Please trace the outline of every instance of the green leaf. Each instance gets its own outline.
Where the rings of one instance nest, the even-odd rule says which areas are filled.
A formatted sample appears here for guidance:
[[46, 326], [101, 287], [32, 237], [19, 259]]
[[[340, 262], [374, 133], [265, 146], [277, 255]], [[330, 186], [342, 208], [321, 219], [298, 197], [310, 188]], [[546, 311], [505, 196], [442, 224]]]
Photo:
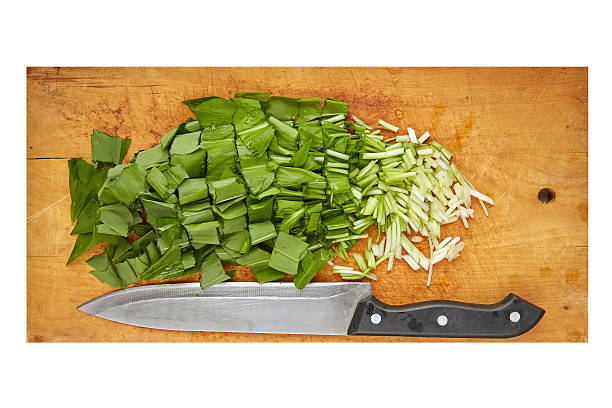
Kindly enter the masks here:
[[311, 97], [307, 98], [299, 99], [297, 103], [298, 105], [298, 116], [297, 123], [301, 123], [308, 122], [312, 120], [317, 119], [321, 116], [321, 104], [320, 97]]
[[318, 228], [320, 224], [321, 217], [321, 213], [309, 213], [311, 214], [306, 214], [305, 219], [305, 227], [304, 229], [306, 234], [309, 234], [318, 231]]
[[93, 230], [97, 221], [97, 214], [99, 203], [94, 200], [88, 202], [81, 212], [79, 216], [76, 224], [70, 234], [72, 235], [76, 234], [80, 234], [91, 233]]
[[134, 283], [140, 280], [138, 276], [128, 261], [120, 262], [115, 265], [117, 274], [122, 281], [127, 285]]
[[323, 248], [314, 251], [306, 256], [300, 261], [298, 273], [294, 277], [294, 284], [296, 288], [303, 289], [314, 277], [327, 262], [333, 258], [329, 251]]
[[266, 150], [273, 139], [275, 132], [273, 127], [269, 126], [267, 122], [262, 123], [249, 129], [245, 130], [238, 134], [240, 140], [254, 156], [255, 158], [260, 157], [265, 154]]
[[187, 154], [172, 154], [170, 161], [173, 165], [179, 165], [183, 167], [189, 177], [195, 178], [200, 177], [204, 175], [204, 163], [206, 156], [206, 150], [199, 149]]
[[312, 142], [311, 143], [311, 149], [319, 151], [323, 150], [323, 131], [321, 125], [317, 122], [309, 122], [305, 123], [298, 124], [298, 131], [299, 143], [302, 145], [308, 141]]
[[[224, 203], [217, 204], [213, 207], [215, 207], [215, 211], [222, 213], [224, 212], [237, 203], [245, 199], [243, 198], [245, 197], [237, 197], [237, 198], [223, 202]], [[235, 214], [238, 215], [242, 215], [246, 210], [243, 213], [241, 210], [240, 214]]]
[[152, 231], [150, 235], [146, 235], [142, 237], [131, 245], [127, 240], [123, 238], [119, 238], [116, 245], [108, 245], [106, 250], [109, 250], [109, 247], [114, 247], [114, 250], [111, 255], [109, 251], [109, 257], [114, 265], [116, 263], [122, 262], [128, 258], [134, 256], [141, 251], [140, 247], [145, 241], [149, 241], [155, 237]]
[[233, 251], [242, 254], [247, 253], [251, 245], [249, 231], [245, 230], [240, 230], [229, 234], [225, 235], [221, 238], [220, 242], [224, 249]]
[[240, 93], [235, 93], [235, 97], [238, 98], [247, 98], [256, 100], [260, 102], [267, 102], [270, 98], [270, 92], [244, 92]]
[[286, 277], [286, 274], [275, 269], [269, 266], [258, 268], [251, 268], [253, 273], [255, 277], [259, 283], [263, 283], [275, 281], [283, 279]]
[[284, 273], [293, 274], [297, 274], [299, 263], [305, 251], [308, 247], [308, 244], [300, 239], [281, 231], [279, 233], [270, 259], [269, 266]]
[[201, 289], [206, 289], [214, 284], [222, 282], [231, 278], [234, 276], [234, 271], [225, 271], [218, 256], [216, 254], [212, 253], [205, 258], [201, 265], [202, 273], [200, 279], [200, 285]]
[[181, 164], [173, 165], [162, 171], [162, 167], [152, 167], [147, 173], [147, 181], [159, 195], [162, 200], [166, 200], [173, 194], [176, 189], [183, 181], [185, 179], [189, 177], [189, 176]]
[[218, 245], [219, 241], [217, 232], [218, 222], [214, 221], [212, 222], [208, 222], [193, 224], [189, 224], [184, 226], [191, 240], [193, 247], [197, 249], [207, 244], [213, 244]]
[[[325, 180], [324, 177], [316, 173], [299, 168], [285, 167], [280, 167], [277, 171], [276, 178], [276, 182], [278, 186], [285, 187], [294, 187], [310, 181], [317, 180]], [[349, 192], [350, 190], [350, 184], [349, 186]]]
[[340, 194], [346, 193], [350, 193], [351, 189], [350, 184], [348, 177], [339, 174], [337, 175], [328, 175], [327, 179], [328, 181], [328, 185], [331, 190], [335, 195]]
[[213, 96], [206, 96], [208, 97], [203, 97], [189, 100], [185, 100], [181, 102], [189, 107], [192, 111], [203, 102], [213, 99], [217, 99], [219, 97]]
[[173, 164], [163, 171], [163, 172], [168, 182], [168, 187], [170, 192], [173, 193], [182, 182], [186, 179], [190, 177], [186, 169], [180, 164]]
[[137, 218], [132, 213], [125, 205], [118, 203], [105, 206], [99, 208], [100, 221], [112, 230], [118, 235], [126, 237], [128, 233], [128, 227], [138, 222]]
[[94, 270], [89, 272], [100, 281], [109, 285], [115, 288], [122, 288], [126, 286], [117, 275], [110, 260], [111, 254], [108, 253], [114, 249], [112, 245], [108, 245], [103, 253], [92, 257], [86, 261]]
[[249, 251], [236, 259], [238, 265], [247, 266], [254, 268], [260, 268], [268, 266], [268, 264], [270, 257], [270, 253], [260, 248], [256, 247], [252, 247]]
[[146, 258], [146, 262], [137, 257], [127, 259], [127, 261], [138, 278], [138, 280], [141, 280], [140, 276], [142, 276], [145, 271], [149, 268], [148, 260], [148, 256], [147, 258], [145, 252], [144, 255], [147, 259]]
[[277, 236], [276, 230], [274, 226], [271, 221], [264, 221], [262, 222], [249, 224], [248, 228], [250, 235], [251, 245], [256, 245], [260, 243], [273, 238]]
[[183, 267], [181, 253], [181, 248], [177, 246], [173, 246], [165, 252], [163, 256], [158, 261], [154, 263], [147, 269], [143, 273], [141, 277], [142, 280], [158, 279], [167, 279], [175, 274], [183, 272]]
[[205, 178], [191, 178], [183, 181], [181, 185], [178, 187], [179, 201], [181, 205], [189, 203], [203, 199], [208, 197], [208, 186]]
[[114, 202], [121, 202], [127, 205], [131, 204], [136, 198], [148, 188], [148, 184], [146, 181], [146, 171], [136, 164], [132, 164], [124, 167], [119, 175], [112, 181], [110, 185], [106, 187], [110, 196], [115, 199], [105, 203], [110, 204]]
[[279, 226], [279, 230], [289, 233], [292, 228], [297, 224], [304, 215], [306, 211], [306, 207], [302, 207], [291, 214], [285, 218]]
[[285, 273], [278, 271], [268, 266], [270, 258], [270, 253], [254, 246], [248, 253], [236, 259], [237, 263], [240, 265], [249, 266], [259, 283], [263, 283], [283, 279], [287, 276]]
[[234, 265], [238, 265], [235, 258], [227, 251], [223, 247], [217, 246], [219, 247], [214, 247], [214, 254], [216, 254], [220, 259], [223, 264]]
[[155, 243], [151, 242], [146, 246], [146, 250], [147, 256], [148, 256], [151, 263], [154, 263], [158, 261], [161, 257], [162, 256], [159, 250], [155, 244]]
[[140, 199], [141, 202], [144, 208], [146, 215], [147, 222], [148, 222], [152, 225], [157, 225], [157, 218], [168, 218], [177, 217], [177, 208], [175, 203], [169, 203], [156, 201], [145, 199]]
[[151, 187], [156, 191], [163, 200], [167, 199], [173, 191], [169, 186], [169, 182], [164, 173], [157, 168], [158, 167], [154, 167], [148, 170], [146, 177], [146, 180]]
[[276, 138], [279, 145], [280, 146], [291, 151], [297, 150], [298, 130], [271, 116], [269, 119], [270, 124], [275, 128], [276, 132]]
[[165, 242], [174, 242], [175, 238], [179, 235], [181, 231], [179, 223], [176, 218], [156, 218], [156, 229], [161, 235]]
[[246, 217], [247, 216], [243, 215], [235, 218], [227, 219], [220, 219], [220, 225], [219, 229], [221, 234], [228, 234], [247, 228]]
[[135, 163], [144, 169], [147, 169], [168, 162], [169, 158], [168, 151], [163, 148], [161, 144], [146, 150], [141, 151], [136, 155]]
[[199, 122], [195, 120], [188, 120], [183, 124], [183, 128], [184, 132], [180, 132], [177, 134], [190, 133], [195, 132], [199, 132], [203, 129], [202, 128]]
[[261, 200], [267, 197], [272, 197], [279, 194], [280, 190], [276, 187], [272, 187], [255, 196], [251, 197], [256, 200]]
[[202, 146], [207, 150], [213, 151], [213, 147], [217, 145], [214, 143], [210, 143], [210, 142], [222, 140], [234, 140], [234, 127], [230, 124], [219, 126], [218, 127], [210, 128], [202, 130], [201, 135], [201, 140]]
[[219, 203], [239, 197], [246, 196], [246, 190], [243, 184], [239, 182], [236, 177], [231, 177], [223, 179], [214, 181], [209, 183], [209, 190], [215, 204]]
[[67, 262], [68, 265], [88, 250], [92, 248], [96, 244], [101, 241], [105, 241], [109, 243], [116, 244], [119, 237], [115, 235], [110, 235], [101, 233], [94, 229], [92, 233], [82, 234], [79, 235], [76, 240], [72, 251]]
[[168, 132], [163, 136], [162, 136], [160, 140], [160, 144], [162, 147], [162, 149], [166, 149], [169, 147], [172, 142], [178, 131], [180, 126], [178, 126]]
[[265, 116], [261, 108], [259, 101], [252, 99], [238, 97], [233, 99], [236, 107], [236, 110], [233, 117], [233, 123], [237, 133], [250, 128], [265, 120]]
[[231, 101], [220, 98], [212, 98], [201, 103], [194, 108], [192, 110], [203, 128], [214, 126], [226, 125], [232, 123], [232, 118], [236, 109], [235, 104]]
[[289, 164], [290, 166], [302, 168], [306, 162], [310, 148], [311, 143], [310, 139], [303, 144], [293, 156]]
[[92, 201], [97, 199], [98, 192], [106, 180], [108, 171], [106, 170], [100, 170], [91, 165], [81, 158], [68, 160], [69, 174], [69, 186], [71, 198], [71, 221], [75, 221], [79, 216], [85, 207]]
[[298, 98], [294, 98], [278, 96], [271, 96], [268, 102], [266, 107], [265, 112], [267, 116], [273, 116], [277, 118], [282, 121], [293, 121], [298, 113], [298, 106], [297, 104]]
[[323, 220], [323, 224], [324, 224], [327, 230], [334, 230], [346, 228], [352, 225], [349, 220], [344, 214], [340, 214], [342, 215], [338, 215], [331, 217], [327, 217]]
[[304, 201], [291, 199], [292, 200], [280, 199], [276, 199], [276, 211], [275, 215], [279, 218], [284, 218], [299, 210], [304, 207]]
[[249, 193], [256, 195], [264, 191], [271, 186], [275, 179], [275, 173], [270, 169], [266, 159], [264, 159], [262, 163], [258, 164], [250, 163], [241, 165], [241, 173], [249, 189]]
[[187, 248], [191, 245], [189, 239], [187, 232], [182, 228], [179, 236], [176, 236], [173, 242], [169, 244], [166, 242], [160, 234], [157, 237], [157, 241], [156, 243], [159, 250], [162, 255], [166, 253], [171, 247], [177, 247], [183, 249]]
[[[181, 257], [181, 262], [184, 270], [186, 271], [196, 266], [195, 252], [193, 250], [189, 250], [191, 251], [184, 252]], [[198, 271], [194, 271], [194, 273], [196, 272]]]
[[274, 199], [273, 197], [261, 200], [257, 200], [250, 197], [246, 199], [249, 222], [256, 223], [272, 219]]
[[218, 247], [214, 245], [206, 245], [194, 251], [195, 254], [196, 264], [199, 267], [202, 263], [204, 259]]
[[170, 154], [173, 155], [179, 154], [184, 155], [191, 153], [199, 149], [200, 143], [200, 136], [201, 132], [193, 132], [175, 136], [170, 148]]
[[[285, 162], [285, 160], [281, 161], [277, 159], [280, 163], [288, 163], [290, 160], [290, 158], [294, 153], [297, 147], [291, 149], [287, 149], [279, 145], [276, 134], [272, 139], [269, 146], [268, 145], [268, 150], [270, 158], [277, 156], [280, 156], [280, 158], [287, 159]], [[288, 156], [285, 158], [282, 156]]]
[[223, 219], [228, 220], [234, 219], [243, 215], [247, 213], [247, 208], [243, 199], [239, 198], [240, 201], [235, 202], [231, 206], [227, 207], [222, 210], [219, 207], [221, 206], [213, 206], [213, 212]]
[[91, 142], [92, 160], [97, 168], [98, 167], [115, 164], [120, 164], [123, 160], [130, 144], [132, 140], [109, 135], [102, 131], [98, 130], [94, 130], [91, 136]]
[[327, 98], [324, 103], [323, 112], [323, 117], [330, 117], [335, 116], [341, 114], [348, 115], [349, 104], [334, 98]]
[[[168, 132], [160, 138], [160, 143], [163, 148], [167, 150], [173, 141], [175, 136], [180, 134], [189, 133], [197, 131], [202, 129], [199, 122], [191, 118], [189, 118], [178, 126]], [[211, 98], [201, 98], [203, 102], [203, 100]]]
[[183, 221], [182, 222], [183, 225], [205, 222], [214, 221], [214, 217], [211, 205], [208, 200], [192, 203], [182, 206]]

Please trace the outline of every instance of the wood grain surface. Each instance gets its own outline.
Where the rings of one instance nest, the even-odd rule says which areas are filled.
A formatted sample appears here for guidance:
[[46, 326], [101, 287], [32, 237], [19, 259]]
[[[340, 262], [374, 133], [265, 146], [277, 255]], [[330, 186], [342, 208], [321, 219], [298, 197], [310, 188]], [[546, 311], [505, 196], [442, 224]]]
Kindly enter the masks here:
[[[588, 72], [586, 68], [113, 68], [27, 68], [27, 340], [32, 342], [137, 341], [187, 342], [192, 341], [255, 342], [441, 341], [421, 338], [282, 335], [172, 332], [134, 327], [107, 321], [78, 312], [75, 307], [112, 289], [93, 278], [84, 260], [102, 248], [98, 246], [69, 266], [65, 265], [75, 238], [70, 235], [68, 172], [66, 159], [79, 156], [91, 160], [90, 133], [95, 128], [133, 140], [126, 158], [159, 142], [159, 137], [192, 114], [181, 100], [210, 95], [229, 97], [240, 91], [270, 91], [280, 95], [336, 97], [350, 103], [350, 112], [371, 123], [381, 118], [398, 126], [415, 128], [419, 134], [426, 130], [455, 154], [455, 162], [473, 184], [496, 201], [486, 218], [478, 205], [468, 231], [459, 223], [442, 228], [442, 236], [459, 234], [467, 245], [461, 256], [450, 264], [445, 261], [435, 265], [431, 287], [426, 287], [427, 272], [414, 272], [405, 263], [398, 261], [389, 273], [385, 264], [377, 269], [378, 281], [372, 283], [374, 296], [391, 305], [439, 298], [482, 303], [496, 302], [512, 292], [546, 309], [543, 320], [527, 334], [507, 341], [587, 341], [587, 219], [588, 215], [587, 178], [588, 147], [587, 138], [587, 90]], [[556, 193], [555, 201], [542, 205], [537, 198], [538, 191], [546, 186]], [[317, 276], [315, 281], [338, 281], [327, 266]], [[240, 268], [233, 280], [244, 281], [255, 280], [247, 268]], [[178, 281], [196, 281], [197, 276]]]

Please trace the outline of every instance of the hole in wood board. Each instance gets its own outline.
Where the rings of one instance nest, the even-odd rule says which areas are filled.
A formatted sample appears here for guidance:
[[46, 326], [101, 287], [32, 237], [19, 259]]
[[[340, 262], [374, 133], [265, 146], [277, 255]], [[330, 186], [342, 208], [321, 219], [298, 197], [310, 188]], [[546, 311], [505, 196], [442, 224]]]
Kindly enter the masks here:
[[542, 204], [546, 204], [554, 201], [556, 196], [555, 192], [552, 190], [548, 188], [542, 188], [538, 193], [538, 199]]

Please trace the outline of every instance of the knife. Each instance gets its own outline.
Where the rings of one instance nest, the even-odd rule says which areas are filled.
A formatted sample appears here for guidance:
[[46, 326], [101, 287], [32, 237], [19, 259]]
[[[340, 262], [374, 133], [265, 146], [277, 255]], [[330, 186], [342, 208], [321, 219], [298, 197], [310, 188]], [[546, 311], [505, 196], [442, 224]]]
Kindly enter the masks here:
[[401, 306], [389, 306], [373, 297], [369, 283], [311, 283], [302, 290], [296, 289], [293, 283], [228, 282], [215, 285], [205, 290], [201, 290], [198, 283], [162, 284], [133, 287], [109, 293], [80, 305], [77, 310], [105, 319], [131, 325], [156, 329], [190, 331], [338, 335], [373, 335], [429, 337], [496, 338], [509, 338], [523, 334], [535, 326], [545, 313], [543, 309], [513, 294], [497, 303], [484, 305], [443, 300], [414, 303]]

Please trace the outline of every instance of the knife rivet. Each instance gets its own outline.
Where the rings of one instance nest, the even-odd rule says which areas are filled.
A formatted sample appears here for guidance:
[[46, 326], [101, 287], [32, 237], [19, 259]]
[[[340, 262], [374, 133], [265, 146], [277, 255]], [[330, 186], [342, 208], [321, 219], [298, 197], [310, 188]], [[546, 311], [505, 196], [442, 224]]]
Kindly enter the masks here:
[[438, 325], [443, 326], [445, 326], [448, 322], [448, 318], [444, 315], [440, 315], [439, 317], [438, 315], [437, 321]]
[[371, 322], [376, 325], [380, 323], [382, 319], [380, 315], [376, 313], [375, 313], [371, 315]]
[[519, 312], [511, 312], [509, 316], [510, 321], [514, 323], [518, 322], [519, 321], [521, 317]]

